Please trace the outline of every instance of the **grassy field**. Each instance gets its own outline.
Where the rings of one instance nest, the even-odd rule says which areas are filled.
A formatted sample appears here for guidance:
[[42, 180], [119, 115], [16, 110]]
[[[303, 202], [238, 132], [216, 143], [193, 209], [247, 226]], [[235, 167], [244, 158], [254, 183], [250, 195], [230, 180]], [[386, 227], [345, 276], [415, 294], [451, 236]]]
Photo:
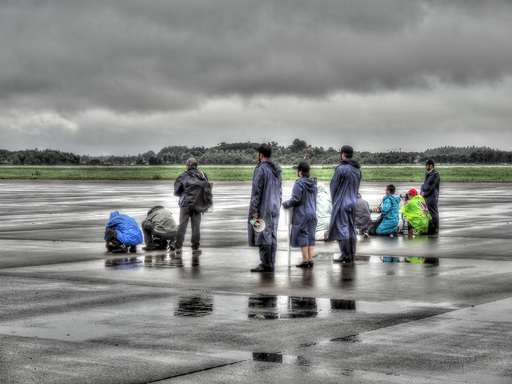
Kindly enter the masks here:
[[[87, 166], [61, 167], [42, 167], [21, 166], [19, 167], [0, 167], [0, 179], [42, 179], [65, 180], [174, 180], [180, 173], [184, 171], [184, 167], [147, 166], [139, 166], [91, 167]], [[460, 167], [455, 166], [451, 167], [437, 167], [443, 182], [512, 182], [512, 167], [500, 167], [484, 166]], [[423, 167], [366, 167], [362, 166], [363, 181], [406, 182], [422, 182], [425, 171]], [[199, 168], [204, 171], [212, 181], [245, 181], [252, 180], [254, 167], [225, 167], [204, 166]], [[312, 168], [311, 176], [323, 181], [327, 181], [331, 179], [334, 172], [334, 167]], [[290, 168], [283, 168], [283, 180], [293, 180], [297, 178], [296, 171]]]

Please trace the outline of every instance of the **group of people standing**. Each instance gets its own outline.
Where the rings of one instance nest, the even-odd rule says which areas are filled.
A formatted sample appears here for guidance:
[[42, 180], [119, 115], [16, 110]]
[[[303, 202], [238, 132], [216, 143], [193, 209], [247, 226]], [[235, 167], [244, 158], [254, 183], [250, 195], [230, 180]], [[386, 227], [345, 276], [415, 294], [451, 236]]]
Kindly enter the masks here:
[[[322, 189], [319, 197], [316, 178], [310, 178], [310, 164], [303, 160], [296, 168], [298, 178], [293, 186], [291, 198], [282, 202], [282, 169], [272, 158], [272, 147], [263, 143], [256, 150], [258, 164], [254, 170], [248, 216], [248, 241], [250, 246], [258, 247], [260, 262], [251, 272], [274, 272], [277, 249], [277, 234], [281, 207], [293, 210], [290, 246], [301, 248], [302, 262], [296, 267], [305, 268], [314, 267], [313, 256], [318, 225], [317, 199], [325, 194]], [[393, 184], [388, 185], [382, 203], [376, 211], [380, 214], [376, 222], [372, 222], [368, 204], [358, 192], [362, 176], [360, 164], [352, 159], [354, 151], [350, 145], [344, 145], [340, 151], [341, 160], [330, 182], [330, 199], [332, 206], [328, 228], [324, 240], [338, 242], [340, 254], [333, 262], [353, 262], [355, 258], [358, 230], [365, 235], [386, 235], [398, 231], [400, 198]], [[189, 221], [192, 229], [191, 242], [193, 254], [200, 255], [200, 226], [203, 210], [194, 209], [191, 205], [187, 188], [191, 179], [208, 181], [206, 174], [197, 170], [197, 161], [192, 158], [187, 160], [186, 171], [179, 175], [174, 184], [174, 195], [179, 197], [180, 215], [178, 225], [169, 211], [162, 206], [155, 206], [148, 211], [146, 219], [141, 223], [142, 232], [132, 217], [113, 212], [105, 231], [106, 248], [114, 253], [135, 252], [144, 237], [145, 250], [168, 249], [180, 255]], [[405, 205], [401, 209], [417, 234], [426, 233], [429, 228], [434, 233], [438, 232], [439, 219], [437, 207], [440, 179], [433, 160], [429, 159], [425, 165], [427, 172], [419, 194], [414, 188], [408, 192]], [[263, 230], [254, 228], [254, 219], [264, 222]]]
[[[297, 174], [299, 178], [295, 183], [292, 190], [292, 197], [282, 204], [281, 168], [271, 158], [271, 146], [264, 144], [257, 149], [258, 164], [254, 172], [249, 213], [249, 218], [263, 219], [267, 225], [263, 231], [258, 232], [249, 223], [249, 245], [259, 247], [260, 264], [250, 272], [272, 272], [275, 268], [275, 259], [277, 248], [277, 230], [281, 205], [286, 209], [293, 208], [292, 227], [290, 243], [291, 247], [300, 247], [302, 254], [302, 262], [296, 266], [303, 268], [308, 268], [314, 265], [312, 258], [315, 244], [315, 236], [317, 224], [316, 205], [318, 189], [316, 179], [310, 177], [310, 167], [308, 163], [302, 161], [297, 168]], [[341, 163], [336, 169], [330, 184], [330, 192], [332, 204], [330, 223], [326, 240], [338, 242], [341, 254], [335, 261], [354, 261], [356, 250], [357, 234], [355, 226], [355, 210], [357, 197], [362, 176], [359, 163], [352, 159], [353, 153], [353, 147], [346, 145], [341, 148]]]
[[[332, 206], [329, 224], [325, 240], [338, 242], [340, 254], [333, 262], [351, 262], [355, 261], [358, 228], [362, 228], [364, 236], [377, 235], [387, 235], [398, 232], [400, 211], [412, 226], [416, 234], [427, 233], [428, 229], [436, 234], [439, 229], [439, 222], [437, 205], [440, 179], [439, 174], [434, 170], [435, 162], [430, 159], [425, 162], [427, 172], [418, 196], [416, 189], [411, 189], [405, 198], [406, 204], [400, 209], [401, 196], [397, 195], [395, 186], [391, 184], [386, 187], [386, 192], [381, 205], [375, 212], [381, 213], [376, 222], [372, 221], [369, 206], [359, 193], [359, 188], [362, 176], [359, 163], [352, 159], [354, 151], [351, 146], [345, 145], [340, 149], [341, 162], [335, 171], [330, 183], [330, 195]], [[257, 148], [258, 164], [254, 172], [249, 213], [249, 220], [261, 218], [265, 221], [267, 227], [261, 232], [254, 229], [252, 225], [248, 225], [249, 245], [259, 247], [260, 264], [250, 272], [272, 272], [275, 268], [275, 259], [277, 248], [277, 229], [282, 198], [281, 179], [281, 169], [271, 158], [271, 146], [264, 144]], [[310, 165], [306, 162], [302, 162], [296, 167], [298, 178], [293, 186], [291, 198], [281, 205], [286, 209], [293, 208], [292, 226], [290, 246], [301, 248], [302, 262], [296, 267], [305, 268], [313, 267], [314, 263], [312, 259], [315, 243], [315, 234], [318, 230], [316, 206], [318, 199], [318, 189], [316, 179], [310, 177]]]

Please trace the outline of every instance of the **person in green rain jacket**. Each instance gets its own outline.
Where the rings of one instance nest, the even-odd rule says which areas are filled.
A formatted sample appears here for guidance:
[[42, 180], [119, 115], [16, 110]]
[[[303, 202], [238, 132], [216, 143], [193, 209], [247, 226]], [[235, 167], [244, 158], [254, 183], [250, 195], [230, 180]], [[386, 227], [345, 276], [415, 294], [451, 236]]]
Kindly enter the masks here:
[[408, 193], [408, 202], [401, 208], [402, 214], [406, 217], [410, 224], [414, 229], [414, 234], [420, 234], [427, 233], [428, 231], [429, 222], [432, 218], [428, 210], [425, 200], [420, 196], [418, 194], [416, 189], [411, 189]]

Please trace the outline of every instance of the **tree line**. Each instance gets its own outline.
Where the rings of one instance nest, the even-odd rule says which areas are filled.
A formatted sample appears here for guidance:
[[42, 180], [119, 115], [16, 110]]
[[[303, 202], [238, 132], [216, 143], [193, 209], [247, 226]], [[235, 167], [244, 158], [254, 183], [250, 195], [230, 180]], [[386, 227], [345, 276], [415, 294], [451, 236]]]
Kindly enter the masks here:
[[[211, 165], [254, 165], [256, 161], [255, 149], [260, 143], [249, 142], [237, 143], [228, 143], [222, 142], [211, 148], [204, 147], [172, 146], [164, 147], [157, 153], [150, 151], [136, 155], [118, 156], [108, 155], [97, 156], [79, 155], [50, 149], [42, 150], [37, 149], [11, 152], [6, 150], [0, 150], [0, 165], [7, 165], [123, 165], [170, 165], [183, 164], [190, 157], [196, 158], [200, 164]], [[434, 158], [437, 164], [512, 164], [512, 152], [502, 151], [484, 147], [458, 147], [446, 146], [427, 150], [423, 152], [407, 152], [397, 151], [381, 152], [355, 151], [354, 158], [362, 164], [371, 165], [408, 165], [423, 164], [426, 158]], [[332, 147], [327, 148], [312, 146], [302, 139], [295, 139], [291, 145], [287, 146], [280, 145], [275, 142], [269, 142], [273, 150], [273, 157], [280, 165], [295, 165], [302, 160], [307, 160], [313, 165], [329, 165], [338, 164], [340, 160], [339, 150]]]

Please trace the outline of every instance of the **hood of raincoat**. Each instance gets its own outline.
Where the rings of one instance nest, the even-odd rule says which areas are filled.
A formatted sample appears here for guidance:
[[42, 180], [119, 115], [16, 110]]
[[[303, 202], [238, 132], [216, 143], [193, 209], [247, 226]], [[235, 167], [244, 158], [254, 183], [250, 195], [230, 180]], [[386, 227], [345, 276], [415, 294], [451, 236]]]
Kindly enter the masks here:
[[317, 186], [317, 182], [316, 178], [301, 177], [299, 180], [300, 180], [306, 190], [310, 193], [315, 193], [316, 196]]
[[262, 165], [262, 164], [266, 164], [273, 173], [275, 177], [279, 177], [282, 171], [281, 167], [270, 158], [267, 158], [267, 159], [260, 163], [255, 167], [258, 167]]
[[357, 161], [350, 159], [345, 159], [341, 161], [341, 164], [348, 164], [358, 169], [360, 169], [361, 166], [360, 165]]

